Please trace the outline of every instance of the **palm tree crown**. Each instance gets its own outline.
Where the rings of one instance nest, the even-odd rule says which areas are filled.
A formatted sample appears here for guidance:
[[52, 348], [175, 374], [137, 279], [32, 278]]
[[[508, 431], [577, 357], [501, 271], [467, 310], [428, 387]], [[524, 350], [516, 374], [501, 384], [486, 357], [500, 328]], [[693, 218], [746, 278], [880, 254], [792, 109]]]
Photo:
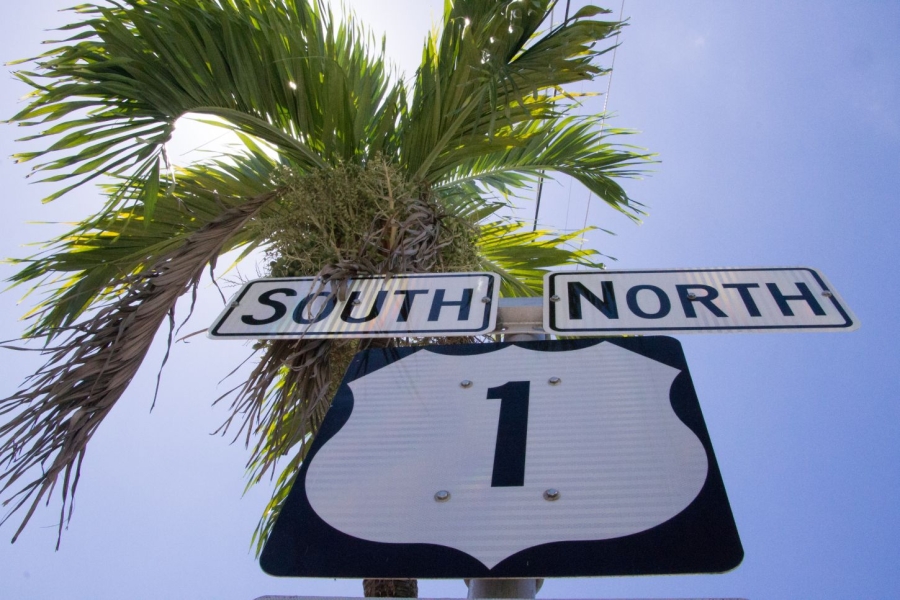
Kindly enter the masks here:
[[[0, 485], [11, 514], [25, 510], [16, 538], [38, 506], [59, 484], [62, 506], [59, 528], [69, 516], [88, 441], [134, 377], [157, 331], [167, 322], [171, 345], [176, 300], [185, 293], [196, 294], [201, 276], [225, 252], [240, 249], [239, 258], [265, 256], [263, 270], [272, 275], [314, 275], [336, 284], [361, 274], [491, 269], [502, 275], [504, 295], [536, 295], [545, 269], [566, 264], [598, 265], [593, 250], [574, 250], [566, 244], [577, 235], [528, 230], [502, 212], [509, 199], [545, 174], [560, 173], [578, 180], [611, 207], [636, 219], [642, 212], [614, 179], [633, 175], [648, 155], [610, 142], [609, 137], [627, 132], [601, 129], [599, 115], [578, 114], [578, 97], [562, 87], [605, 74], [596, 62], [622, 24], [600, 18], [606, 11], [589, 5], [556, 26], [547, 27], [554, 0], [447, 0], [441, 25], [426, 38], [421, 63], [410, 86], [392, 72], [374, 39], [349, 15], [337, 20], [323, 0], [122, 0], [76, 7], [77, 22], [65, 28], [69, 36], [15, 75], [33, 89], [27, 106], [11, 120], [40, 130], [31, 139], [47, 140], [43, 150], [16, 155], [49, 181], [63, 183], [46, 201], [99, 177], [106, 200], [102, 208], [25, 260], [11, 281], [43, 290], [24, 337], [44, 340], [47, 361], [18, 392], [0, 402], [0, 413], [10, 416], [0, 428]], [[229, 393], [233, 414], [221, 431], [233, 427], [252, 449], [248, 466], [251, 485], [272, 472], [279, 457], [289, 456], [255, 538], [262, 542], [327, 407], [335, 377], [361, 343], [320, 340], [282, 340], [256, 344], [259, 358], [248, 380]], [[239, 134], [243, 150], [183, 168], [171, 167], [165, 152], [177, 120], [186, 115], [204, 117]]]

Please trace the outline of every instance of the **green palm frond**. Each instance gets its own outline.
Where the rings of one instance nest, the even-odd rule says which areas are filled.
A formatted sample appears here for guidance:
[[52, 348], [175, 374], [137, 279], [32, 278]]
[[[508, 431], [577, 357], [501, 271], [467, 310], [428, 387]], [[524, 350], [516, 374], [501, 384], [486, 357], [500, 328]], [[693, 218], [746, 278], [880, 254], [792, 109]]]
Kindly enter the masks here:
[[478, 244], [485, 269], [501, 275], [501, 293], [505, 296], [538, 296], [542, 292], [544, 274], [554, 268], [570, 265], [577, 265], [595, 269], [605, 268], [604, 264], [595, 260], [601, 254], [592, 248], [576, 249], [570, 246], [574, 240], [579, 239], [594, 227], [559, 235], [550, 230], [529, 230], [526, 223], [498, 221], [482, 226]]
[[477, 0], [465, 0], [446, 4], [443, 31], [431, 35], [426, 43], [409, 114], [401, 126], [404, 141], [402, 161], [410, 172], [428, 180], [466, 158], [472, 158], [491, 148], [483, 138], [491, 139], [499, 127], [559, 116], [559, 86], [593, 79], [604, 71], [592, 61], [610, 48], [595, 49], [595, 45], [614, 34], [621, 24], [584, 19], [581, 13], [541, 36], [535, 35], [555, 2], [551, 0], [537, 0], [526, 2], [485, 2]]
[[[19, 161], [42, 160], [34, 169], [49, 175], [45, 181], [77, 179], [76, 183], [47, 197], [52, 200], [74, 187], [104, 174], [145, 179], [158, 172], [163, 148], [178, 118], [192, 112], [220, 117], [239, 129], [271, 144], [300, 169], [315, 169], [363, 155], [394, 151], [397, 143], [391, 134], [404, 100], [403, 86], [390, 83], [390, 74], [381, 56], [374, 52], [374, 41], [352, 18], [337, 23], [324, 2], [245, 0], [218, 2], [214, 0], [126, 0], [113, 7], [82, 5], [73, 10], [87, 19], [64, 28], [77, 33], [57, 48], [33, 59], [38, 71], [18, 71], [15, 76], [35, 88], [30, 104], [11, 119], [23, 125], [47, 127], [33, 138], [55, 140], [43, 150], [15, 155]], [[156, 197], [146, 194], [147, 213], [152, 214]]]
[[573, 177], [613, 208], [636, 220], [643, 214], [640, 204], [630, 198], [615, 179], [637, 177], [652, 155], [609, 143], [608, 138], [631, 133], [625, 130], [608, 130], [601, 132], [594, 124], [601, 119], [599, 115], [570, 116], [532, 122], [499, 131], [494, 140], [500, 142], [508, 140], [506, 147], [460, 162], [439, 184], [439, 190], [472, 183], [480, 184], [482, 188], [492, 188], [504, 194], [531, 186], [538, 176], [546, 177], [547, 172], [558, 172]]
[[[120, 209], [110, 209], [77, 225], [69, 232], [46, 244], [47, 249], [35, 256], [11, 261], [25, 266], [10, 279], [14, 285], [31, 285], [48, 293], [29, 314], [35, 320], [26, 335], [33, 337], [51, 335], [72, 324], [94, 303], [122, 293], [117, 286], [124, 276], [140, 273], [157, 257], [165, 255], [183, 245], [188, 237], [225, 211], [241, 204], [244, 200], [275, 190], [279, 164], [257, 149], [206, 164], [175, 170], [173, 181], [160, 181], [160, 187], [168, 187], [166, 194], [159, 197], [152, 219], [146, 216], [146, 206], [138, 201], [143, 193], [142, 188], [132, 182], [108, 186], [108, 194], [135, 201]], [[262, 241], [249, 235], [246, 228], [236, 232], [221, 248], [226, 252], [241, 246], [256, 247]]]

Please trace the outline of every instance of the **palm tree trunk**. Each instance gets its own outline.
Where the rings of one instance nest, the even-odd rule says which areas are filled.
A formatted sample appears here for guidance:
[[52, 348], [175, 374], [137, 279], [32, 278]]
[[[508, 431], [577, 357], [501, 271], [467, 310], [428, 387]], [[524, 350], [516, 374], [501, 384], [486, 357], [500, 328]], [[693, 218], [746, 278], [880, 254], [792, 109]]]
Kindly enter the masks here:
[[414, 598], [418, 598], [418, 588], [416, 579], [363, 579], [363, 588], [365, 597], [383, 597]]

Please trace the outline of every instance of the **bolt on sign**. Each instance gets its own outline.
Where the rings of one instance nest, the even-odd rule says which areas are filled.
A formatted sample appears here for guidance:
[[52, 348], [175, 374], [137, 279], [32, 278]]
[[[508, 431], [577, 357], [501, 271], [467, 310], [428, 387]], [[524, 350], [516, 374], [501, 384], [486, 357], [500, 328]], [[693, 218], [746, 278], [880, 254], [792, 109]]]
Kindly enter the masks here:
[[619, 271], [577, 271], [548, 273], [544, 280], [544, 307], [543, 322], [545, 331], [570, 336], [606, 334], [619, 334], [809, 331], [852, 331], [859, 327], [859, 322], [820, 272], [809, 268], [724, 268], [719, 269]]
[[633, 337], [365, 350], [354, 358], [259, 559], [265, 572], [279, 576], [395, 578], [514, 578], [723, 572], [739, 565], [743, 550], [679, 341], [664, 337]]
[[343, 337], [383, 337], [477, 335], [492, 332], [495, 326], [499, 292], [499, 276], [492, 273], [450, 273], [360, 277], [350, 280], [343, 298], [332, 287], [313, 277], [259, 279], [246, 283], [215, 321], [208, 334], [213, 339], [259, 339]]

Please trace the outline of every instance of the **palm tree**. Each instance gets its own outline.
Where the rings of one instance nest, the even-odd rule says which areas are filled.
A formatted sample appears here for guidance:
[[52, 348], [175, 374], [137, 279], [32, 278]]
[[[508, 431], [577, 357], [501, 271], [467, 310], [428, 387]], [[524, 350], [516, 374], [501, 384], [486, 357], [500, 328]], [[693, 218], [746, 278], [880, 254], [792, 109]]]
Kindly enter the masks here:
[[[579, 98], [562, 88], [606, 73], [596, 62], [622, 24], [598, 18], [607, 11], [587, 6], [554, 27], [547, 24], [555, 0], [458, 0], [447, 2], [441, 25], [426, 38], [420, 66], [409, 86], [390, 68], [377, 44], [351, 14], [337, 20], [323, 0], [112, 0], [109, 5], [78, 5], [69, 36], [14, 75], [33, 88], [29, 103], [12, 121], [37, 128], [45, 149], [16, 155], [49, 181], [65, 184], [44, 200], [54, 200], [77, 186], [99, 180], [105, 205], [26, 260], [11, 281], [44, 291], [23, 338], [43, 341], [47, 363], [0, 405], [7, 422], [0, 427], [0, 489], [10, 513], [24, 512], [14, 542], [41, 502], [57, 490], [62, 501], [58, 533], [71, 516], [72, 500], [89, 440], [133, 378], [158, 330], [166, 322], [172, 343], [177, 299], [188, 292], [196, 296], [201, 275], [225, 253], [239, 249], [238, 261], [263, 259], [262, 270], [274, 276], [314, 274], [336, 285], [356, 275], [487, 269], [501, 274], [503, 295], [537, 295], [544, 269], [566, 264], [599, 265], [594, 250], [575, 250], [567, 244], [579, 235], [529, 230], [506, 214], [510, 199], [554, 171], [575, 178], [614, 209], [636, 219], [641, 211], [614, 179], [631, 176], [647, 155], [607, 140], [624, 131], [600, 129], [600, 116], [579, 114]], [[322, 418], [337, 378], [360, 342], [283, 340], [256, 344], [257, 361], [249, 379], [227, 394], [233, 413], [221, 430], [234, 432], [250, 446], [249, 485], [272, 473], [283, 456], [275, 492], [253, 538], [260, 549]], [[165, 149], [178, 119], [186, 115], [205, 118], [238, 134], [242, 150], [180, 169], [169, 165]]]

